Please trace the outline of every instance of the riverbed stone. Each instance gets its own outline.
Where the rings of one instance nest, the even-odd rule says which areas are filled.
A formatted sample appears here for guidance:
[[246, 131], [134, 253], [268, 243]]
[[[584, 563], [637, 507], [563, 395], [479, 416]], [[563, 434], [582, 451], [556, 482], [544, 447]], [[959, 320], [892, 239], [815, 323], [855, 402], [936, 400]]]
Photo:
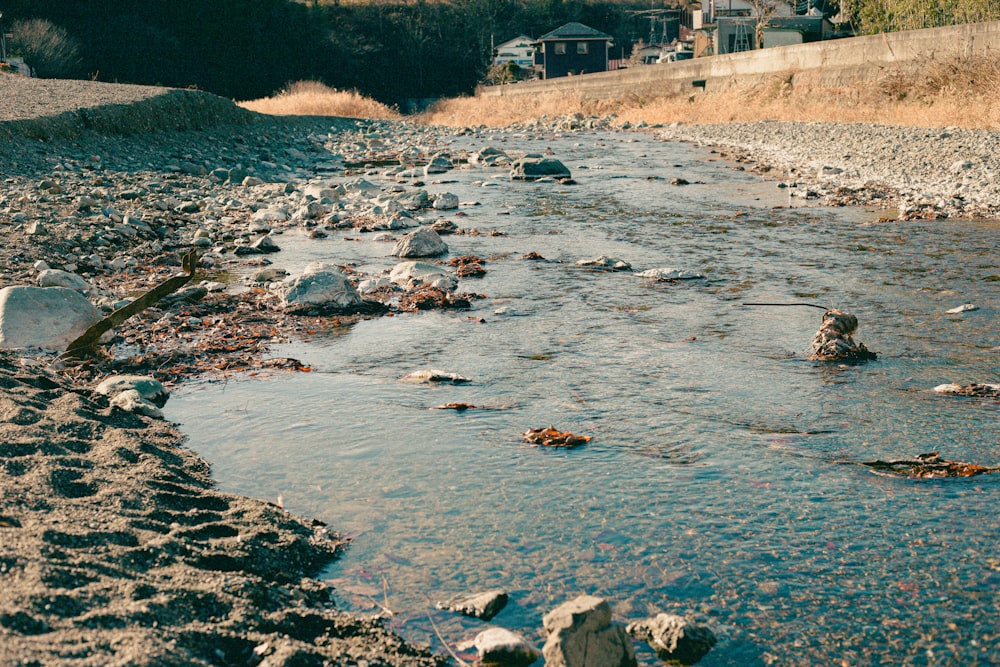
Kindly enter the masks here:
[[78, 291], [63, 287], [8, 286], [0, 290], [0, 348], [36, 348], [62, 351], [89, 328], [103, 318], [103, 313]]
[[39, 287], [62, 287], [72, 289], [84, 294], [90, 294], [93, 290], [92, 285], [83, 277], [65, 270], [53, 269], [47, 269], [40, 271], [36, 279]]
[[453, 168], [454, 166], [449, 156], [444, 153], [439, 153], [432, 156], [427, 164], [425, 165], [423, 170], [425, 175], [429, 175], [445, 173]]
[[488, 167], [495, 167], [508, 166], [512, 163], [509, 155], [501, 149], [492, 146], [488, 146], [472, 154], [469, 159], [470, 164]]
[[450, 372], [437, 369], [427, 369], [413, 372], [401, 378], [401, 382], [409, 384], [465, 384], [470, 382], [470, 379], [453, 372]]
[[424, 285], [451, 291], [457, 287], [458, 281], [457, 277], [441, 267], [427, 262], [408, 261], [399, 263], [391, 269], [389, 276], [391, 282], [407, 290], [411, 290]]
[[669, 663], [678, 663], [686, 665], [693, 665], [703, 658], [715, 644], [717, 640], [711, 629], [704, 625], [698, 624], [686, 617], [674, 614], [660, 613], [654, 617], [630, 623], [627, 627], [627, 633], [638, 640], [648, 643], [656, 652], [659, 658]]
[[362, 298], [347, 277], [337, 271], [329, 270], [320, 270], [301, 275], [279, 285], [277, 289], [285, 308], [292, 310], [314, 307], [341, 309], [348, 309], [361, 305]]
[[485, 621], [489, 621], [499, 613], [506, 605], [509, 599], [508, 593], [500, 589], [491, 590], [471, 595], [463, 595], [444, 602], [437, 602], [437, 608], [460, 613], [466, 616], [478, 618]]
[[490, 628], [479, 633], [475, 638], [473, 643], [478, 652], [480, 659], [484, 665], [494, 665], [500, 667], [526, 667], [536, 661], [540, 655], [539, 651], [528, 643], [523, 636], [503, 628]]
[[654, 280], [670, 282], [688, 280], [696, 280], [705, 278], [704, 274], [675, 268], [654, 268], [635, 273], [637, 277], [650, 280]]
[[591, 268], [601, 269], [609, 271], [624, 271], [631, 270], [632, 266], [627, 261], [603, 255], [595, 258], [580, 260], [576, 262], [576, 266]]
[[452, 193], [447, 192], [436, 195], [432, 204], [432, 208], [436, 210], [453, 210], [458, 208], [460, 203], [458, 196]]
[[95, 392], [112, 398], [123, 392], [130, 391], [136, 392], [142, 400], [146, 401], [158, 407], [163, 407], [169, 398], [169, 392], [161, 382], [150, 376], [140, 375], [114, 375], [105, 379], [95, 387]]
[[858, 327], [857, 317], [852, 314], [835, 309], [830, 309], [823, 314], [820, 327], [813, 339], [809, 359], [816, 361], [847, 361], [858, 362], [876, 359], [876, 354], [867, 349], [865, 345], [854, 340], [853, 335]]
[[582, 595], [561, 605], [543, 616], [543, 625], [548, 635], [543, 651], [546, 667], [633, 667], [637, 664], [631, 640], [622, 626], [611, 624], [611, 610], [606, 600], [592, 595]]
[[434, 230], [429, 227], [421, 227], [403, 236], [394, 247], [391, 254], [398, 257], [436, 257], [448, 252], [448, 246]]
[[513, 161], [510, 173], [510, 180], [536, 180], [544, 178], [559, 179], [572, 177], [570, 171], [560, 160], [534, 155], [528, 155]]

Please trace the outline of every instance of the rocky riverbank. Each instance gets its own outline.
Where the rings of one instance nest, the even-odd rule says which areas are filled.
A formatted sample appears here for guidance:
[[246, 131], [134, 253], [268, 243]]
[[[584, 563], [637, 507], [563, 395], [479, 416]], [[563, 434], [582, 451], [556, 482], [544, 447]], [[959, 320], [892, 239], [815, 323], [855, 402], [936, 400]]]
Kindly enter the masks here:
[[951, 128], [924, 128], [853, 124], [797, 122], [762, 122], [715, 125], [675, 125], [655, 130], [660, 138], [720, 147], [725, 155], [793, 189], [793, 194], [827, 205], [861, 205], [886, 210], [886, 217], [903, 219], [997, 219], [1000, 215], [1000, 132]]

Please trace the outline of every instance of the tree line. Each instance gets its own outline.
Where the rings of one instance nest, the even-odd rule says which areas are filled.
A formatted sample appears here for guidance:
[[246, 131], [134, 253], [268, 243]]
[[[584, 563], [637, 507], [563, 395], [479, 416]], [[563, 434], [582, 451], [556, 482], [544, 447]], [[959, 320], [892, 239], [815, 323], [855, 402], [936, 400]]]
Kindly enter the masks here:
[[538, 36], [570, 21], [578, 21], [613, 35], [626, 50], [647, 24], [633, 10], [649, 8], [649, 0], [459, 0], [439, 2], [420, 0], [379, 0], [346, 4], [263, 0], [0, 0], [5, 31], [15, 25], [25, 38], [10, 40], [15, 44], [50, 43], [51, 30], [62, 31], [73, 52], [48, 62], [36, 53], [38, 76], [91, 78], [103, 81], [198, 88], [238, 100], [269, 96], [295, 80], [318, 80], [338, 89], [353, 89], [387, 103], [470, 93], [487, 73], [493, 45], [523, 34]]
[[[381, 0], [351, 3], [273, 0], [0, 0], [3, 22], [0, 29], [15, 32], [12, 47], [31, 54], [38, 76], [91, 78], [103, 81], [197, 88], [242, 101], [271, 95], [295, 80], [317, 80], [335, 88], [351, 89], [389, 104], [470, 93], [488, 72], [492, 46], [522, 34], [537, 37], [569, 21], [577, 21], [614, 36], [613, 57], [628, 57], [633, 44], [649, 32], [648, 18], [640, 12], [651, 8], [650, 0]], [[841, 0], [842, 13], [859, 33], [871, 33], [1000, 19], [999, 0]], [[658, 7], [686, 5], [690, 0], [654, 0]]]

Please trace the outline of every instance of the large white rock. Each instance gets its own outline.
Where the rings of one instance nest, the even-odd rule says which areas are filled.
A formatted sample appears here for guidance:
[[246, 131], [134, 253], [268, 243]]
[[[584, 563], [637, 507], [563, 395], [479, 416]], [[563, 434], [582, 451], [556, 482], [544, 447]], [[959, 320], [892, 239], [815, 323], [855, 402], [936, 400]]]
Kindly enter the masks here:
[[583, 595], [561, 605], [543, 616], [543, 625], [548, 634], [543, 650], [546, 667], [633, 667], [637, 665], [631, 640], [622, 626], [611, 625], [611, 609], [606, 601], [595, 596]]
[[311, 306], [337, 308], [348, 308], [362, 304], [362, 297], [343, 274], [330, 270], [320, 270], [301, 275], [280, 285], [278, 291], [286, 308], [305, 308]]
[[423, 285], [427, 285], [450, 291], [454, 290], [458, 284], [458, 280], [455, 276], [439, 266], [424, 262], [408, 261], [397, 264], [390, 272], [389, 278], [391, 282], [407, 290], [411, 290]]
[[428, 227], [421, 227], [403, 236], [394, 247], [391, 255], [399, 257], [435, 257], [448, 252], [448, 246], [434, 230]]
[[528, 644], [522, 636], [502, 628], [491, 628], [477, 634], [473, 642], [479, 654], [480, 659], [484, 664], [517, 667], [523, 667], [536, 661], [540, 654], [535, 648]]
[[61, 351], [93, 325], [103, 318], [102, 312], [77, 291], [63, 287], [8, 286], [0, 290], [0, 348], [37, 348]]

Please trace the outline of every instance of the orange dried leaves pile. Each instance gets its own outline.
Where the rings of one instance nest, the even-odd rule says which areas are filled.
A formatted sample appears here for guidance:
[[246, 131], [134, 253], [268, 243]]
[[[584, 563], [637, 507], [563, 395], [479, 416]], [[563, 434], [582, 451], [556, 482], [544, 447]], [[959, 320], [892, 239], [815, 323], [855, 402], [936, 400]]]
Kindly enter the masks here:
[[522, 434], [523, 440], [531, 444], [542, 446], [571, 448], [585, 444], [591, 440], [591, 436], [576, 435], [570, 432], [561, 432], [550, 425], [549, 427], [543, 428], [532, 428]]

